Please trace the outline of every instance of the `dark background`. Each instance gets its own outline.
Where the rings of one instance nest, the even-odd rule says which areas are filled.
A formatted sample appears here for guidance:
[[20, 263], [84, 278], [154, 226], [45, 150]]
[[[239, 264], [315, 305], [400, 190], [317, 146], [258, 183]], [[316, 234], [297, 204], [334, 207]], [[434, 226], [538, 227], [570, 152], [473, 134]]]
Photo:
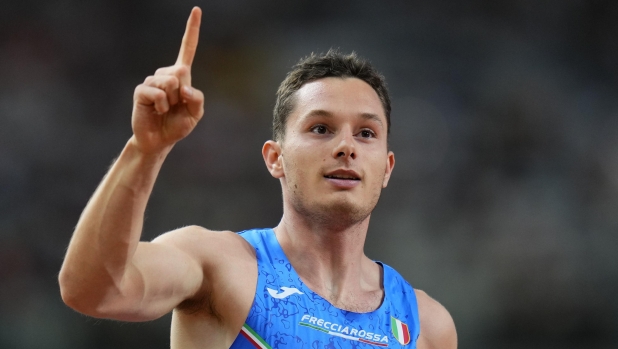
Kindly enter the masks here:
[[200, 5], [204, 12], [200, 42], [193, 69], [194, 85], [206, 93], [206, 115], [195, 131], [175, 148], [164, 166], [148, 208], [144, 240], [183, 225], [196, 224], [213, 229], [242, 229], [277, 225], [281, 214], [280, 184], [267, 174], [259, 150], [269, 135], [275, 90], [289, 68], [302, 56], [336, 47], [368, 57], [387, 78], [393, 101], [391, 145], [397, 160], [393, 177], [372, 217], [366, 253], [397, 268], [415, 287], [425, 290], [449, 309], [458, 329], [460, 348], [618, 348], [618, 136], [618, 1], [568, 0], [544, 1], [306, 1], [24, 1], [3, 1], [0, 14], [0, 348], [169, 348], [169, 316], [151, 323], [131, 324], [86, 318], [65, 307], [60, 298], [57, 277], [66, 246], [83, 207], [109, 165], [131, 135], [130, 118], [133, 88], [160, 66], [173, 65], [191, 6]]

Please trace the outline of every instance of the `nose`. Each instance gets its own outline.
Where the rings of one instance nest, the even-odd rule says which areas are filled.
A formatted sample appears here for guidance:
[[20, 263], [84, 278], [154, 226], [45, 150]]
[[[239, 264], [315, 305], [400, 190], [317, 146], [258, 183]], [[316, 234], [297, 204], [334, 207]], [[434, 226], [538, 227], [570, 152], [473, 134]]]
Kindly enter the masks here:
[[341, 131], [340, 135], [338, 138], [338, 142], [333, 150], [333, 157], [338, 158], [342, 158], [346, 159], [349, 158], [354, 159], [356, 158], [355, 141], [351, 131]]

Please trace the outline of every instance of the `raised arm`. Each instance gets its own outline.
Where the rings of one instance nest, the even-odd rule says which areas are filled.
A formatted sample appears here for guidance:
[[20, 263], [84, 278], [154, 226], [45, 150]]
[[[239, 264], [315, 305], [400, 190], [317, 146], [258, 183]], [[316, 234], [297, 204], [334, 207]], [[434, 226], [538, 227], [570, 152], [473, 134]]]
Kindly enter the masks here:
[[59, 277], [62, 297], [66, 304], [86, 315], [132, 321], [150, 320], [161, 316], [198, 291], [203, 281], [203, 270], [199, 260], [182, 246], [183, 241], [189, 241], [197, 228], [185, 228], [152, 243], [139, 242], [142, 229], [145, 208], [163, 161], [176, 142], [187, 136], [202, 117], [204, 98], [202, 92], [191, 86], [191, 66], [197, 47], [202, 10], [196, 7], [192, 11], [188, 21], [177, 62], [172, 66], [159, 69], [135, 89], [132, 119], [133, 135], [87, 204], [74, 231]]

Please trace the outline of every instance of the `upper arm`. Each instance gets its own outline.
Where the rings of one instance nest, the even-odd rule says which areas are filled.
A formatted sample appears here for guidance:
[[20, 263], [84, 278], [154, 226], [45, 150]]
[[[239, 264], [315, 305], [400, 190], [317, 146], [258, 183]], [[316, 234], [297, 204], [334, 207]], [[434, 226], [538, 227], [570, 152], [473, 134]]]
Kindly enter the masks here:
[[210, 231], [196, 226], [189, 226], [166, 233], [149, 242], [140, 242], [122, 281], [110, 302], [101, 302], [102, 306], [99, 310], [101, 317], [130, 321], [148, 321], [165, 315], [184, 301], [210, 293], [206, 290], [214, 284], [221, 285], [218, 281], [222, 272], [226, 272], [229, 266], [228, 256], [239, 254], [238, 237], [232, 233]]
[[454, 322], [451, 316], [444, 306], [429, 296], [423, 291], [415, 290], [418, 304], [421, 330], [419, 340], [419, 348], [440, 349], [457, 349], [457, 336]]
[[95, 314], [88, 314], [95, 316], [127, 321], [146, 321], [158, 318], [169, 312], [179, 303], [195, 294], [203, 283], [204, 275], [201, 265], [200, 257], [187, 247], [194, 243], [199, 238], [200, 228], [194, 227], [185, 227], [162, 235], [151, 242], [139, 242], [132, 259], [124, 273], [122, 280], [113, 289], [108, 292], [108, 296], [100, 302]]

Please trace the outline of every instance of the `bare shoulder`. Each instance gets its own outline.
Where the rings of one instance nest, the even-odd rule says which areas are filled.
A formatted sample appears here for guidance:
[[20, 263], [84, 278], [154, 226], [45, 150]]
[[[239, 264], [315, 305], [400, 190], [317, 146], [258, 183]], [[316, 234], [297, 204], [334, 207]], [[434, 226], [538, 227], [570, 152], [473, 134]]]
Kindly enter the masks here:
[[[230, 296], [229, 291], [238, 289], [243, 285], [254, 283], [257, 278], [257, 262], [254, 248], [242, 237], [232, 231], [215, 231], [197, 226], [187, 226], [164, 234], [153, 240], [153, 244], [163, 244], [174, 247], [187, 254], [201, 266], [204, 282], [200, 291], [193, 298], [183, 302], [183, 308], [192, 303], [191, 312], [205, 305], [203, 301], [208, 300], [209, 312], [224, 315], [228, 307], [227, 302], [236, 303], [245, 303], [244, 299], [253, 296], [239, 291]], [[230, 297], [223, 297], [226, 293]]]
[[193, 298], [181, 303], [177, 309], [191, 314], [204, 312], [220, 319], [225, 318], [236, 326], [238, 314], [247, 313], [251, 304], [255, 288], [249, 285], [256, 284], [257, 276], [257, 262], [254, 248], [242, 237], [238, 234], [230, 231], [215, 231], [197, 226], [188, 226], [163, 234], [151, 242], [175, 247], [188, 254], [201, 265], [204, 276], [204, 283], [199, 291]]
[[220, 259], [228, 256], [232, 256], [237, 260], [242, 260], [247, 258], [250, 260], [255, 260], [255, 251], [248, 242], [236, 233], [229, 231], [216, 231], [193, 225], [180, 228], [161, 235], [154, 239], [151, 243], [156, 243], [163, 244], [175, 247], [195, 257], [205, 263], [210, 263], [209, 259]]
[[422, 290], [415, 289], [418, 304], [421, 330], [418, 342], [418, 349], [457, 349], [457, 336], [454, 322], [450, 314], [445, 307]]

